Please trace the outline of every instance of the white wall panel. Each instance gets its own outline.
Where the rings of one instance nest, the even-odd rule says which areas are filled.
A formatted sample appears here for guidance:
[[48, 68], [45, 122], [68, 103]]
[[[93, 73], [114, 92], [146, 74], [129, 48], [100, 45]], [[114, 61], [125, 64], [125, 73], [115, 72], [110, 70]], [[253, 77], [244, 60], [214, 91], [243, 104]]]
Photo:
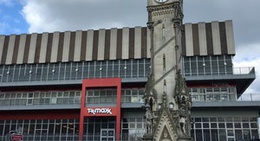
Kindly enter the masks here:
[[220, 38], [219, 23], [220, 22], [212, 22], [212, 32], [213, 46], [213, 54], [216, 55], [221, 55], [221, 49]]
[[66, 31], [64, 35], [64, 42], [63, 47], [62, 60], [63, 62], [67, 62], [69, 59], [70, 44], [71, 38], [71, 32], [67, 31]]
[[19, 45], [17, 59], [16, 63], [18, 64], [22, 64], [23, 62], [24, 55], [25, 49], [26, 37], [28, 36], [26, 34], [22, 34], [20, 37]]
[[135, 30], [135, 37], [134, 52], [134, 58], [136, 59], [140, 59], [141, 57], [141, 48], [142, 50], [141, 43], [141, 37], [142, 39], [141, 32], [142, 31], [141, 27], [136, 27]]
[[193, 56], [194, 54], [193, 38], [192, 29], [192, 25], [191, 23], [187, 23], [186, 25], [185, 23], [185, 35], [186, 49], [186, 56]]
[[234, 37], [233, 26], [232, 21], [228, 20], [230, 21], [227, 21], [225, 22], [226, 30], [227, 47], [228, 54], [235, 54], [235, 46]]
[[0, 35], [0, 63], [2, 61], [3, 51], [4, 46], [5, 36]]
[[198, 25], [199, 39], [199, 45], [200, 55], [207, 55], [207, 44], [206, 40], [207, 42], [206, 33], [206, 28], [205, 23], [199, 23]]
[[12, 62], [13, 55], [15, 42], [16, 35], [11, 35], [9, 39], [8, 47], [6, 59], [6, 64], [11, 64]]
[[89, 30], [87, 33], [87, 41], [86, 56], [86, 61], [91, 61], [92, 60], [93, 52], [93, 42], [94, 30]]
[[111, 60], [115, 60], [116, 59], [117, 49], [117, 29], [116, 28], [112, 28], [111, 30], [110, 41], [110, 54], [109, 59]]
[[36, 46], [37, 39], [37, 35], [38, 34], [35, 33], [31, 34], [31, 37], [29, 49], [28, 59], [28, 63], [34, 63], [35, 58]]
[[74, 61], [80, 61], [81, 52], [81, 48], [82, 44], [81, 45], [82, 41], [82, 31], [76, 31], [75, 43], [74, 56]]
[[54, 32], [53, 37], [52, 45], [51, 50], [51, 57], [50, 62], [57, 62], [58, 51], [59, 39], [60, 33], [58, 32]]
[[105, 46], [105, 29], [101, 29], [99, 30], [98, 45], [98, 53], [97, 60], [104, 60]]
[[123, 29], [122, 47], [122, 59], [128, 59], [129, 57], [129, 28], [125, 27]]
[[43, 33], [42, 36], [42, 38], [40, 50], [39, 62], [41, 63], [45, 63], [46, 61], [47, 48], [48, 42], [48, 33]]

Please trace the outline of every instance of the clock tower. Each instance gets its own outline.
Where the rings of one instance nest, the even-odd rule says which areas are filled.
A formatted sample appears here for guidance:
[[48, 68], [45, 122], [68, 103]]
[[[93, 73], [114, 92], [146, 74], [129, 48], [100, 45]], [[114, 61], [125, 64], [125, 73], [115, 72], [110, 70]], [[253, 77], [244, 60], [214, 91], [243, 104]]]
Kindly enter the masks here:
[[148, 21], [147, 25], [150, 31], [151, 41], [151, 70], [146, 87], [146, 92], [144, 97], [146, 113], [145, 115], [146, 121], [146, 133], [144, 136], [143, 140], [148, 141], [191, 141], [190, 132], [191, 127], [190, 124], [191, 120], [190, 119], [191, 99], [184, 80], [181, 74], [181, 58], [182, 46], [181, 42], [183, 14], [183, 0], [147, 0]]

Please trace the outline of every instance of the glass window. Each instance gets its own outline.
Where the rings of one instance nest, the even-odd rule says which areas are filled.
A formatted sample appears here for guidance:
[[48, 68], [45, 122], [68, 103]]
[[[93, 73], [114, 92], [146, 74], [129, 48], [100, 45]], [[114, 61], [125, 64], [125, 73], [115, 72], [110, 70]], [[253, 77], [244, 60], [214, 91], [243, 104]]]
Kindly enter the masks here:
[[209, 128], [209, 123], [203, 123], [203, 128]]
[[217, 123], [211, 123], [211, 128], [217, 128]]
[[198, 71], [197, 66], [197, 61], [196, 57], [192, 57], [191, 60], [191, 67], [192, 75], [198, 75], [197, 69]]
[[243, 123], [242, 126], [243, 124], [243, 128], [249, 128], [249, 123]]
[[146, 75], [144, 72], [145, 67], [144, 60], [140, 60], [139, 63], [139, 69], [138, 67], [139, 71], [139, 77], [145, 77]]
[[201, 123], [195, 123], [195, 127], [197, 128], [201, 128]]
[[190, 64], [191, 66], [190, 61], [190, 57], [184, 57], [183, 61], [184, 59], [184, 74], [185, 76], [189, 76], [191, 72], [190, 69]]
[[210, 135], [210, 130], [209, 129], [205, 129], [203, 130], [204, 136], [204, 141], [210, 141], [211, 136]]
[[258, 128], [258, 127], [257, 123], [251, 123], [251, 128]]
[[202, 141], [203, 140], [203, 136], [201, 128], [200, 130], [196, 130], [195, 133], [196, 131], [196, 141]]
[[219, 123], [219, 128], [225, 128], [225, 124], [223, 123]]
[[[219, 135], [220, 141], [226, 141], [226, 130], [224, 129], [220, 129], [219, 131]], [[216, 137], [214, 139], [214, 141], [218, 141], [217, 138], [217, 130], [212, 130], [212, 136]]]
[[200, 75], [204, 75], [205, 74], [204, 71], [206, 64], [204, 62], [204, 57], [198, 56], [198, 74]]
[[227, 128], [233, 128], [233, 123], [227, 123]]
[[241, 123], [233, 123], [235, 124], [235, 128], [241, 128]]

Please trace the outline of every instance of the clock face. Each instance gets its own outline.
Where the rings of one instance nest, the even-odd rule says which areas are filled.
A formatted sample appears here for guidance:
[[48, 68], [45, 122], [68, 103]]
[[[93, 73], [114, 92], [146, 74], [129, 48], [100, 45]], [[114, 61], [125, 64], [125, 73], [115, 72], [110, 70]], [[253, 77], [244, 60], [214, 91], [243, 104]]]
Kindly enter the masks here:
[[155, 0], [156, 2], [163, 3], [169, 0]]

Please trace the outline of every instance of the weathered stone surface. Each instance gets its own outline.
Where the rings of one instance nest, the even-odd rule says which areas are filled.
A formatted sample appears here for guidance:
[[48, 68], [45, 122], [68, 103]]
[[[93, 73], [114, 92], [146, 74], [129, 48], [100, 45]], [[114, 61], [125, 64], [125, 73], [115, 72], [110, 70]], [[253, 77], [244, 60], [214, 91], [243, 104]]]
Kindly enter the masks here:
[[146, 109], [147, 110], [145, 115], [146, 119], [146, 133], [144, 136], [143, 140], [148, 141], [148, 140], [159, 141], [190, 141], [190, 121], [191, 99], [184, 80], [181, 75], [181, 52], [182, 48], [180, 40], [182, 35], [182, 22], [183, 18], [182, 5], [183, 4], [182, 0], [168, 0], [162, 3], [152, 0], [148, 0], [148, 4], [147, 8], [148, 14], [148, 25], [151, 35], [151, 72], [148, 78], [148, 82], [146, 86], [146, 93], [144, 97]]

